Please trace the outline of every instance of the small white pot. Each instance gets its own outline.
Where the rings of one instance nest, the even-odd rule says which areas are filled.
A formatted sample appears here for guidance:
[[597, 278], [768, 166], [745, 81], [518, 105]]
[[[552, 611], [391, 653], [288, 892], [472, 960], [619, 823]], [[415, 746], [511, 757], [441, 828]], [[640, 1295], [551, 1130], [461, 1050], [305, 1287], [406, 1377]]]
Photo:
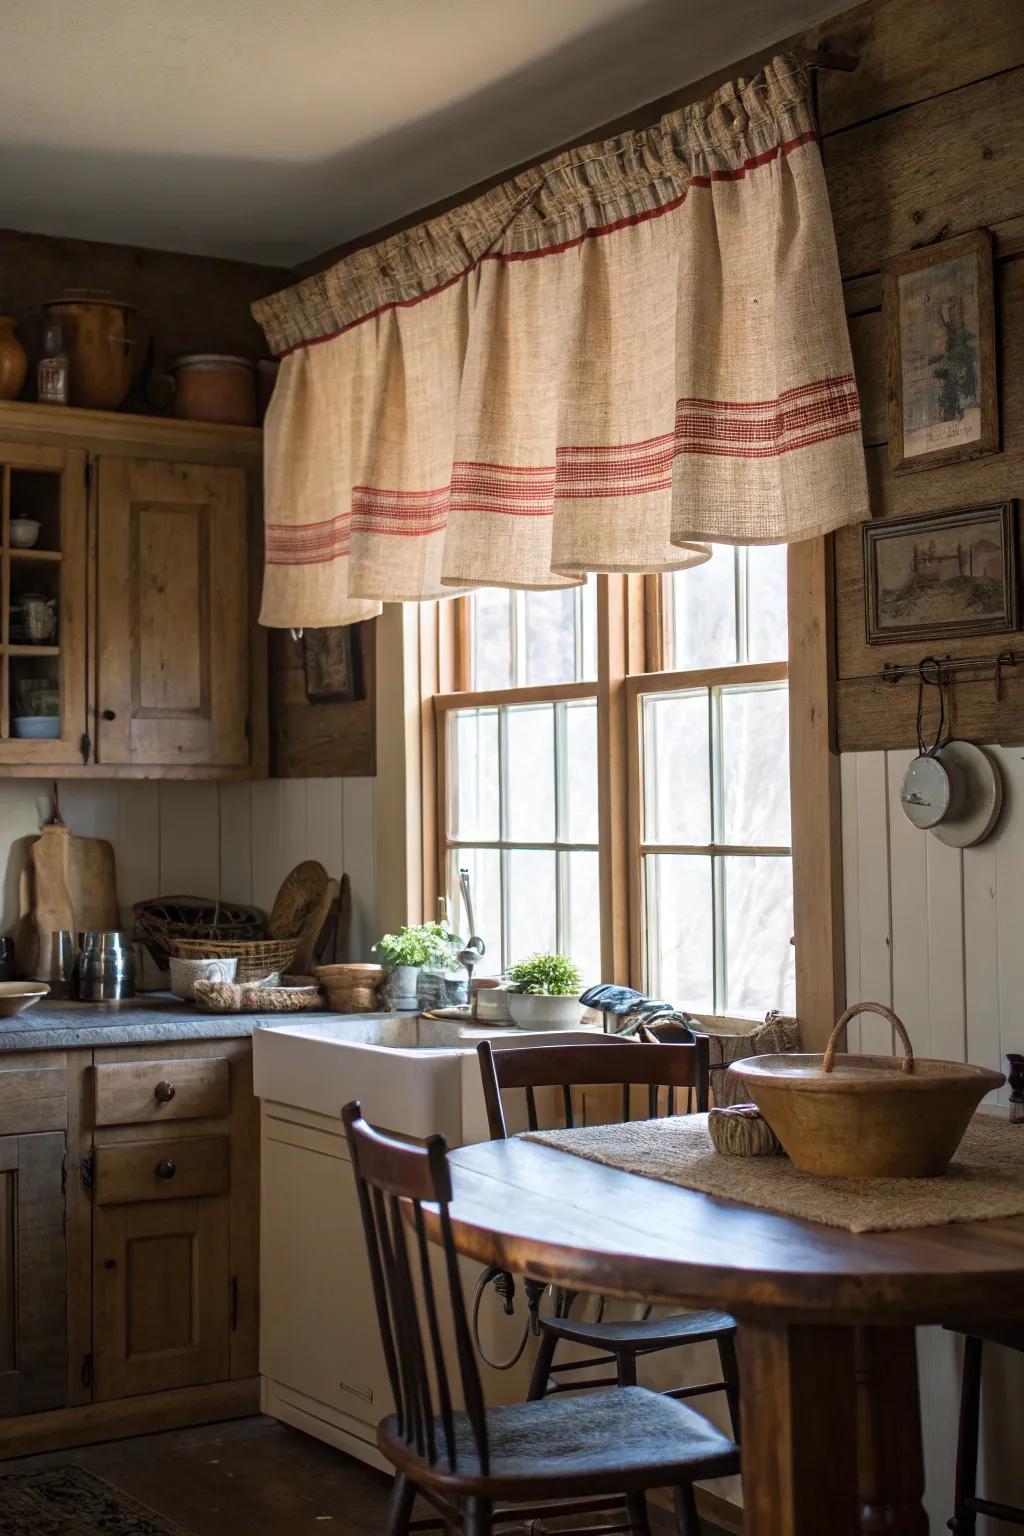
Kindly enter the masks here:
[[562, 996], [537, 995], [508, 992], [507, 1000], [514, 1025], [525, 1030], [548, 1030], [571, 1029], [579, 1026], [581, 1015], [581, 1005], [576, 995]]
[[388, 1011], [412, 1011], [418, 1008], [417, 988], [420, 974], [420, 967], [407, 965], [388, 966], [379, 994], [381, 1006]]

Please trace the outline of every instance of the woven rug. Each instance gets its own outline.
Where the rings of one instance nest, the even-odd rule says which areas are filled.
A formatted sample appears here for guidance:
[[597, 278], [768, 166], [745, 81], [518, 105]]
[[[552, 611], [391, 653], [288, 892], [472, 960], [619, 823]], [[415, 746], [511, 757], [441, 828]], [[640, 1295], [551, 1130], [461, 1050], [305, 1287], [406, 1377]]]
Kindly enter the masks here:
[[113, 1486], [85, 1469], [73, 1466], [61, 1466], [55, 1468], [0, 1476], [0, 1531], [3, 1536], [187, 1536], [179, 1527], [164, 1520]]
[[946, 1174], [934, 1179], [885, 1178], [869, 1179], [827, 1178], [798, 1171], [785, 1156], [746, 1157], [717, 1154], [710, 1140], [705, 1114], [582, 1128], [528, 1133], [522, 1139], [539, 1142], [607, 1166], [786, 1215], [858, 1232], [904, 1229], [1024, 1215], [1024, 1128], [991, 1115], [975, 1115]]

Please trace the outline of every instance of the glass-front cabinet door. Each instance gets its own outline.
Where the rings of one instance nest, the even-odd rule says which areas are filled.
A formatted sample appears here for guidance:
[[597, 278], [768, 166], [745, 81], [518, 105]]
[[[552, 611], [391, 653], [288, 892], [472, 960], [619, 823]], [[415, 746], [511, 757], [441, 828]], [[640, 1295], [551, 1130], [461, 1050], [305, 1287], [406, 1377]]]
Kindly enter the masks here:
[[86, 720], [86, 623], [87, 457], [84, 450], [0, 443], [0, 764], [44, 770], [50, 764], [83, 763], [89, 756]]

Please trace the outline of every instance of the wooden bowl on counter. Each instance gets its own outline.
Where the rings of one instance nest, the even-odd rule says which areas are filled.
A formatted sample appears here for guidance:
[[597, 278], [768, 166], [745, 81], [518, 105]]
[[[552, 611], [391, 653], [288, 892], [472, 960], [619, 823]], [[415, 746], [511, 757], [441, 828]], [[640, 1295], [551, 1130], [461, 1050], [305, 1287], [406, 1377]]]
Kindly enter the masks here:
[[34, 981], [0, 981], [0, 1020], [14, 1017], [33, 1005], [48, 994], [50, 989], [47, 984]]
[[343, 963], [317, 966], [314, 971], [317, 981], [326, 996], [327, 1006], [331, 1011], [342, 1013], [367, 1013], [378, 1011], [377, 990], [383, 979], [384, 968], [378, 964]]
[[[933, 1177], [945, 1172], [982, 1097], [1006, 1081], [1001, 1073], [963, 1063], [915, 1058], [905, 1026], [891, 1010], [881, 1004], [859, 1003], [846, 1010], [834, 1028], [824, 1054], [799, 1053], [757, 1056], [732, 1063], [728, 1069], [742, 1080], [750, 1096], [797, 1169], [820, 1175], [859, 1178], [888, 1177]], [[850, 1019], [863, 1012], [874, 1012], [889, 1020], [904, 1046], [904, 1058], [836, 1053], [837, 1042]]]

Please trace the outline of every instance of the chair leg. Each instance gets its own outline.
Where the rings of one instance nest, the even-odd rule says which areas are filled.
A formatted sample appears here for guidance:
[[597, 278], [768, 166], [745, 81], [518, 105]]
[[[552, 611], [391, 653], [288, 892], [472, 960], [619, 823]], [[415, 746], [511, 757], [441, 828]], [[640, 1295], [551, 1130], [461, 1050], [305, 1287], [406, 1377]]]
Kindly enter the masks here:
[[976, 1536], [977, 1514], [964, 1508], [965, 1501], [975, 1496], [977, 1484], [981, 1383], [983, 1341], [969, 1335], [965, 1337], [954, 1495], [954, 1511], [948, 1527], [959, 1536]]
[[472, 1496], [465, 1499], [462, 1506], [462, 1536], [491, 1536], [493, 1528], [492, 1519], [492, 1505], [488, 1500]]
[[740, 1442], [739, 1375], [736, 1348], [736, 1336], [734, 1332], [719, 1335], [717, 1342], [722, 1374], [724, 1382], [733, 1437], [738, 1445]]
[[651, 1536], [651, 1531], [647, 1509], [646, 1496], [642, 1493], [631, 1493], [626, 1496], [627, 1511], [633, 1531], [640, 1536]]
[[546, 1330], [542, 1330], [539, 1344], [528, 1388], [527, 1401], [539, 1400], [547, 1395], [548, 1381], [557, 1342], [557, 1338]]
[[394, 1477], [385, 1523], [384, 1536], [407, 1536], [415, 1497], [415, 1486], [406, 1475], [399, 1473]]
[[678, 1485], [673, 1491], [677, 1525], [680, 1536], [700, 1536], [700, 1524], [692, 1484]]

